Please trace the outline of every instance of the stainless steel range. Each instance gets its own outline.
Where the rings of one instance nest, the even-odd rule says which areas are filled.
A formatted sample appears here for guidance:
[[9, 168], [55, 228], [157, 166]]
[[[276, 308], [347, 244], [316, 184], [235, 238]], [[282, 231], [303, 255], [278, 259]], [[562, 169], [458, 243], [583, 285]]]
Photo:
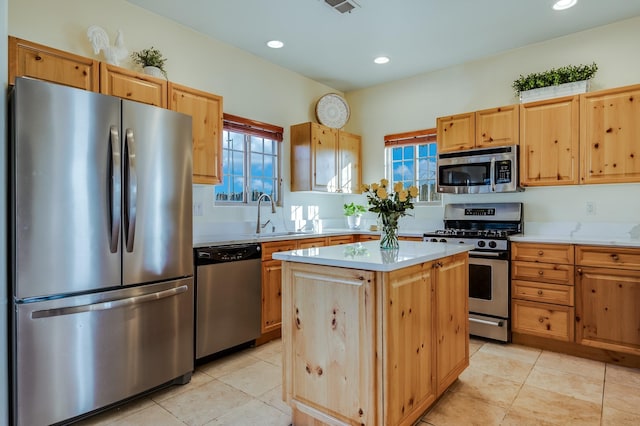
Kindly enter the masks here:
[[449, 204], [445, 206], [444, 219], [444, 229], [424, 234], [424, 242], [461, 243], [474, 245], [475, 249], [470, 252], [469, 288], [470, 334], [489, 338], [506, 342], [510, 340], [510, 274], [509, 269], [510, 247], [508, 236], [521, 233], [523, 225], [522, 203], [475, 203], [471, 204]]

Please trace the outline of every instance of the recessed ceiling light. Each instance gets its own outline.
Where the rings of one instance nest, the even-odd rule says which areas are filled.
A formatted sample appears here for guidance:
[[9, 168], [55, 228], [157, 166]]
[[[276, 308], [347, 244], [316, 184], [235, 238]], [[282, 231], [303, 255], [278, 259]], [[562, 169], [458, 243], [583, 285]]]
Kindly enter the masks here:
[[385, 56], [375, 57], [374, 62], [377, 64], [385, 64], [389, 62], [391, 60], [387, 57]]
[[282, 41], [276, 40], [270, 40], [272, 41], [268, 41], [267, 44], [268, 47], [276, 49], [281, 48], [285, 45], [284, 44]]
[[572, 7], [577, 4], [577, 0], [557, 0], [553, 6], [554, 11], [555, 10], [564, 10]]

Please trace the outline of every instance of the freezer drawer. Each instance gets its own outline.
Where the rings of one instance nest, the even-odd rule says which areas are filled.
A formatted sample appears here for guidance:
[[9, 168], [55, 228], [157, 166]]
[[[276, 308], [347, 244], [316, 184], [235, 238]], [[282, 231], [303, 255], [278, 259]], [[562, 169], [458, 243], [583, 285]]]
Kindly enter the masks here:
[[15, 363], [13, 373], [15, 423], [19, 425], [44, 425], [62, 421], [105, 406], [193, 372], [193, 278], [178, 280], [86, 295], [29, 303], [15, 303], [17, 342], [14, 338]]

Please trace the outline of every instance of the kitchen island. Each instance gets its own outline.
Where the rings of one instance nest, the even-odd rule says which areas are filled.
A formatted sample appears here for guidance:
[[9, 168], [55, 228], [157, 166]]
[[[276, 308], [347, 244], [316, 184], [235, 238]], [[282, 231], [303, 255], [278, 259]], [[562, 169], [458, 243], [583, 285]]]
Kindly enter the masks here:
[[294, 425], [411, 425], [430, 407], [468, 365], [468, 252], [473, 246], [401, 241], [399, 250], [381, 250], [377, 241], [274, 253], [272, 257], [283, 261], [282, 283], [283, 303], [283, 398], [292, 408]]

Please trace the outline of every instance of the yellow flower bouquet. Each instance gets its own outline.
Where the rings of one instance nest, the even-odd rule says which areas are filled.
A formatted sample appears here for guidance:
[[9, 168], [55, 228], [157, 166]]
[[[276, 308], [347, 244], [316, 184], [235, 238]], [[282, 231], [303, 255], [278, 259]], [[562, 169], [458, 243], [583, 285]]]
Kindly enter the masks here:
[[383, 226], [380, 243], [380, 247], [384, 249], [396, 249], [399, 247], [398, 238], [398, 221], [400, 217], [408, 215], [407, 210], [415, 208], [412, 201], [418, 194], [418, 189], [414, 186], [410, 186], [407, 190], [402, 182], [394, 183], [393, 192], [389, 192], [389, 183], [387, 179], [381, 179], [380, 183], [373, 183], [370, 185], [363, 185], [362, 190], [366, 195], [369, 203], [369, 211], [377, 213], [382, 222]]

